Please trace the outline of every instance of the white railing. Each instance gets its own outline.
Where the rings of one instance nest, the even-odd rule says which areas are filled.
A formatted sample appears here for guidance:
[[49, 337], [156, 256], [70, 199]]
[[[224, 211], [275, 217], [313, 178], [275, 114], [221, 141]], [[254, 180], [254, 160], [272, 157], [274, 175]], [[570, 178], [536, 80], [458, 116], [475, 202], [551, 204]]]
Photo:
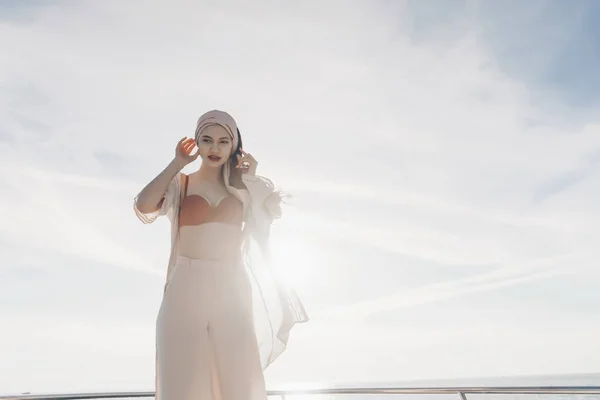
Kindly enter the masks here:
[[[270, 390], [268, 396], [278, 396], [283, 400], [288, 396], [301, 395], [398, 395], [406, 394], [419, 395], [456, 395], [461, 400], [467, 400], [467, 396], [473, 394], [489, 394], [522, 395], [526, 394], [539, 395], [600, 395], [600, 386], [542, 386], [536, 387], [522, 386], [514, 387], [413, 387], [372, 387], [322, 388], [295, 390]], [[36, 395], [28, 394], [5, 396], [0, 396], [0, 400], [81, 400], [104, 399], [149, 398], [154, 397], [154, 392], [108, 392], [104, 393], [81, 393]]]

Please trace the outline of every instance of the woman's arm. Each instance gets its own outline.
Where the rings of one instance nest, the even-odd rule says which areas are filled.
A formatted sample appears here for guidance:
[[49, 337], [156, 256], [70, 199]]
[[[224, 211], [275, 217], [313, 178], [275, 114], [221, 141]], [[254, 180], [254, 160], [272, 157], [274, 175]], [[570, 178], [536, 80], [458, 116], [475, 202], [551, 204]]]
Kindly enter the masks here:
[[136, 198], [135, 207], [138, 211], [144, 214], [148, 214], [153, 213], [160, 209], [169, 185], [178, 172], [182, 170], [185, 166], [196, 159], [200, 153], [191, 154], [195, 147], [194, 139], [183, 137], [177, 144], [175, 153], [175, 157], [163, 171], [158, 175], [147, 185], [141, 191]]
[[142, 189], [136, 199], [136, 206], [139, 211], [146, 214], [150, 214], [160, 209], [162, 203], [170, 183], [177, 174], [184, 166], [182, 163], [175, 158], [169, 163], [167, 167]]

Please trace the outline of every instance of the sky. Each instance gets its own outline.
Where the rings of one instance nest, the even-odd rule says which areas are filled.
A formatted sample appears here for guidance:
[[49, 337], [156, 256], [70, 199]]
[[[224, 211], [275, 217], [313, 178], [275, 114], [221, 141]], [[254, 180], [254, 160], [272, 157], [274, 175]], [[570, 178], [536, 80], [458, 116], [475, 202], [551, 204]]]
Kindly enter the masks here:
[[169, 225], [165, 218], [145, 226], [133, 216], [133, 197], [170, 162], [178, 139], [193, 135], [196, 119], [208, 109], [224, 109], [236, 117], [247, 150], [259, 161], [258, 171], [293, 197], [274, 227], [272, 244], [279, 267], [304, 302], [311, 321], [293, 328], [287, 351], [265, 372], [268, 388], [328, 383], [600, 372], [600, 212], [600, 69], [600, 4], [594, 0], [414, 1], [199, 2], [193, 1], [1, 1], [0, 5], [0, 373], [0, 392], [154, 390], [154, 330], [168, 261]]

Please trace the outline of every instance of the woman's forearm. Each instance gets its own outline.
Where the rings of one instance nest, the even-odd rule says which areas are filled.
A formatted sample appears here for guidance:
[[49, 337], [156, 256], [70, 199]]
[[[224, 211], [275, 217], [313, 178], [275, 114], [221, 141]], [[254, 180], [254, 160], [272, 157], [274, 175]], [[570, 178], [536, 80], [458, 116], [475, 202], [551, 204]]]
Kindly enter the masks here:
[[168, 187], [172, 180], [183, 167], [177, 159], [173, 159], [164, 170], [160, 173], [149, 183], [145, 186], [139, 194], [136, 201], [136, 206], [139, 211], [143, 213], [150, 213], [159, 209]]

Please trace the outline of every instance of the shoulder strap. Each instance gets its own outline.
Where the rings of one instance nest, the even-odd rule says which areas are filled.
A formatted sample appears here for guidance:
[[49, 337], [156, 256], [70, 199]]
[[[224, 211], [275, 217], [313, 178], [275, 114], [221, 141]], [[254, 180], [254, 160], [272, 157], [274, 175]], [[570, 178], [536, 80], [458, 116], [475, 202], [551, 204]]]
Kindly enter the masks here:
[[188, 182], [188, 175], [184, 174], [182, 174], [183, 183], [181, 192], [180, 192], [179, 211], [180, 213], [181, 209], [181, 205], [187, 194]]
[[189, 176], [184, 174], [184, 189], [183, 198], [185, 198], [187, 194]]

